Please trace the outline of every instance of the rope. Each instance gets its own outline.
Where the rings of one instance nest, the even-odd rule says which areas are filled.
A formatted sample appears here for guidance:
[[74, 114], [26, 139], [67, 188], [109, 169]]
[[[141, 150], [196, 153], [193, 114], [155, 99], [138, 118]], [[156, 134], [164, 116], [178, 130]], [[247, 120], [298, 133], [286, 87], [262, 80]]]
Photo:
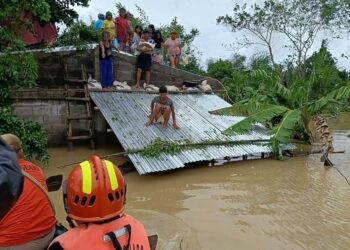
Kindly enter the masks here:
[[[112, 157], [115, 156], [125, 155], [130, 154], [141, 152], [143, 150], [134, 150], [136, 151], [131, 151], [127, 152], [125, 151], [123, 152], [110, 154], [100, 157], [102, 159], [107, 159]], [[86, 159], [82, 159], [82, 160], [75, 162], [63, 165], [58, 166], [55, 168], [60, 168], [62, 169], [69, 166], [80, 164], [81, 162], [85, 160]]]
[[336, 167], [333, 165], [331, 166], [336, 169], [339, 174], [344, 178], [349, 186], [350, 186], [350, 183], [346, 176]]

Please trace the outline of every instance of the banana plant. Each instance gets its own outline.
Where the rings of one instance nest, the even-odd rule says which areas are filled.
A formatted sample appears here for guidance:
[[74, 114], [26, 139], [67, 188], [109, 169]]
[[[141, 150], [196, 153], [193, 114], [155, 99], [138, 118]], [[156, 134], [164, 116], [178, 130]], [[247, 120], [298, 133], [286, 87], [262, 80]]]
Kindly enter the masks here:
[[350, 84], [339, 88], [318, 99], [310, 99], [313, 81], [312, 76], [304, 81], [296, 81], [287, 86], [283, 85], [281, 80], [277, 74], [269, 74], [264, 71], [259, 70], [251, 73], [267, 78], [269, 93], [270, 99], [258, 92], [254, 97], [237, 103], [228, 108], [214, 111], [213, 114], [226, 115], [245, 115], [246, 118], [226, 129], [224, 133], [228, 135], [238, 134], [242, 134], [252, 130], [257, 123], [261, 123], [268, 125], [270, 137], [270, 144], [275, 154], [278, 158], [282, 157], [282, 154], [280, 145], [290, 142], [290, 138], [296, 135], [301, 127], [309, 143], [313, 142], [313, 136], [309, 127], [311, 119], [315, 116], [331, 106], [338, 107], [347, 102], [350, 97]]

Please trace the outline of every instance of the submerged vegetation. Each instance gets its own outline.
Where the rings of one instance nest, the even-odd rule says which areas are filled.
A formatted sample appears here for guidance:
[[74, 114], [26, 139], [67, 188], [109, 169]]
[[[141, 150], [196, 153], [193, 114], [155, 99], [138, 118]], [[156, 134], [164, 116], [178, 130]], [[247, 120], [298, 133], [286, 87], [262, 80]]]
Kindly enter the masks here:
[[229, 146], [237, 145], [252, 144], [260, 144], [265, 145], [270, 141], [261, 139], [262, 140], [253, 140], [231, 141], [209, 141], [211, 140], [195, 143], [189, 140], [181, 141], [177, 141], [173, 142], [161, 140], [158, 136], [154, 141], [145, 148], [140, 150], [140, 154], [145, 157], [155, 158], [159, 157], [161, 153], [166, 153], [172, 155], [176, 155], [182, 151], [194, 149], [204, 149], [211, 146], [220, 146], [224, 145]]

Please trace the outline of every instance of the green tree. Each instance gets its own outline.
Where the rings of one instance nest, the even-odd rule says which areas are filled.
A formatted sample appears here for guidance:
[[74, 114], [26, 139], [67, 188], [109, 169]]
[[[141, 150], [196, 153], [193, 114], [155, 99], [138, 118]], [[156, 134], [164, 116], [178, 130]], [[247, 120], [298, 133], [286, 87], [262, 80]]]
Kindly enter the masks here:
[[234, 7], [232, 15], [220, 16], [217, 20], [218, 23], [228, 26], [233, 32], [242, 31], [246, 31], [254, 37], [244, 37], [241, 43], [247, 46], [258, 44], [265, 46], [268, 50], [270, 58], [273, 64], [276, 65], [272, 44], [276, 35], [281, 33], [287, 39], [287, 43], [283, 46], [292, 52], [290, 58], [291, 62], [297, 65], [302, 75], [304, 72], [303, 66], [310, 50], [321, 33], [323, 31], [331, 30], [339, 34], [339, 29], [343, 28], [342, 24], [349, 22], [350, 16], [340, 12], [349, 13], [350, 8], [341, 1], [336, 2], [342, 7], [336, 6], [335, 1], [317, 0], [265, 0], [262, 5], [254, 4], [248, 8], [246, 4], [240, 5], [238, 4]]
[[72, 24], [64, 30], [62, 34], [60, 34], [54, 46], [67, 46], [74, 45], [76, 48], [81, 49], [90, 44], [94, 43], [98, 43], [101, 38], [101, 32], [95, 31], [93, 29], [91, 25], [88, 25], [81, 21], [79, 21]]
[[332, 56], [327, 47], [327, 42], [323, 40], [320, 50], [316, 52], [310, 57], [306, 60], [305, 65], [306, 73], [308, 77], [311, 77], [311, 74], [314, 73], [314, 83], [312, 86], [311, 94], [311, 98], [320, 98], [326, 95], [330, 92], [341, 87], [346, 85], [346, 79], [347, 81], [346, 72], [344, 75], [344, 71], [340, 71], [337, 67], [336, 63], [336, 59]]
[[22, 139], [25, 152], [28, 157], [34, 157], [45, 162], [48, 160], [48, 155], [45, 149], [47, 138], [45, 132], [39, 124], [31, 121], [23, 121], [12, 114], [12, 109], [10, 97], [11, 91], [15, 89], [35, 87], [37, 76], [37, 65], [33, 56], [25, 50], [25, 45], [18, 36], [17, 32], [22, 29], [31, 29], [32, 25], [31, 20], [23, 17], [23, 13], [30, 13], [40, 21], [48, 22], [46, 21], [64, 22], [68, 24], [78, 15], [72, 8], [75, 4], [86, 6], [87, 0], [60, 1], [46, 0], [13, 0], [11, 1], [1, 1], [0, 4], [0, 68], [0, 133], [12, 133], [17, 135]]
[[216, 78], [222, 82], [228, 92], [229, 97], [230, 101], [236, 102], [240, 102], [243, 100], [254, 97], [256, 92], [258, 92], [265, 95], [265, 98], [269, 97], [270, 93], [268, 89], [266, 89], [265, 78], [255, 75], [251, 74], [252, 71], [257, 70], [265, 70], [268, 72], [274, 71], [272, 64], [268, 56], [261, 54], [257, 54], [251, 57], [248, 62], [246, 57], [235, 53], [231, 60], [222, 60], [212, 61], [208, 63], [208, 67], [207, 74], [212, 77]]
[[77, 12], [74, 9], [75, 6], [88, 7], [90, 0], [46, 0], [45, 2], [49, 5], [50, 21], [57, 23], [57, 22], [61, 22], [69, 26], [73, 24], [75, 20], [77, 20], [79, 16]]

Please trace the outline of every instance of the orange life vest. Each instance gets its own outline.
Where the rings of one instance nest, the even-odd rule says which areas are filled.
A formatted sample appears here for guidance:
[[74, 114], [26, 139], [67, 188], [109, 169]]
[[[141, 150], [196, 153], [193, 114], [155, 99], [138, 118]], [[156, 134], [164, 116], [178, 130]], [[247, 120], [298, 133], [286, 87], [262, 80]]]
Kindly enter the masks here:
[[112, 249], [123, 250], [127, 249], [134, 250], [150, 250], [149, 243], [146, 232], [142, 224], [130, 215], [125, 215], [120, 218], [107, 223], [102, 224], [90, 223], [82, 225], [72, 229], [56, 238], [50, 245], [48, 249], [54, 249], [58, 243], [64, 250], [114, 250]]

